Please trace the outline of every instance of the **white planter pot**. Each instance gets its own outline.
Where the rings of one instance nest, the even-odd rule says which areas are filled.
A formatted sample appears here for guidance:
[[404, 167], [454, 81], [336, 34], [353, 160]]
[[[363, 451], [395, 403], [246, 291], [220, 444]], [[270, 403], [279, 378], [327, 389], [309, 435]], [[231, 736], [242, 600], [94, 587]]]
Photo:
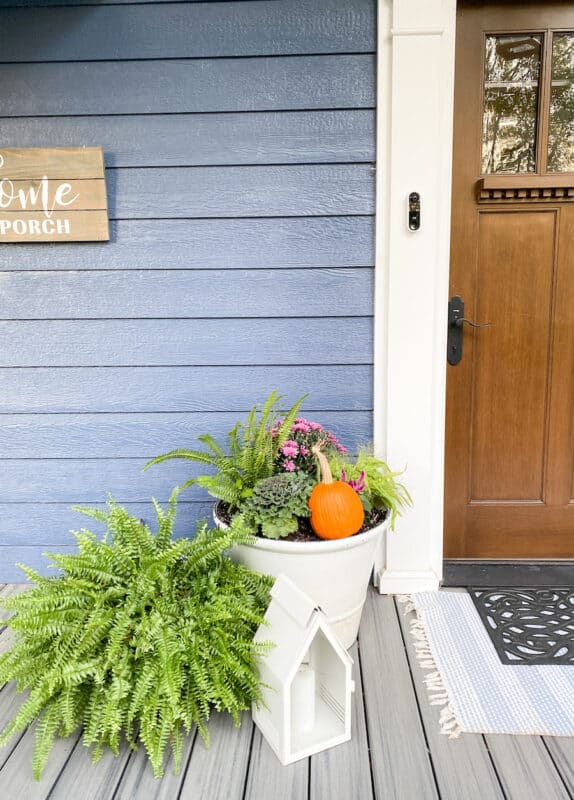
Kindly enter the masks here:
[[[277, 577], [281, 573], [286, 575], [313, 599], [320, 606], [344, 647], [348, 649], [356, 640], [362, 611], [378, 545], [388, 527], [389, 517], [385, 521], [369, 531], [342, 539], [313, 542], [297, 542], [260, 538], [255, 539], [253, 544], [236, 546], [231, 551], [230, 557], [259, 572]], [[214, 520], [217, 526], [226, 526], [217, 516], [214, 509]]]

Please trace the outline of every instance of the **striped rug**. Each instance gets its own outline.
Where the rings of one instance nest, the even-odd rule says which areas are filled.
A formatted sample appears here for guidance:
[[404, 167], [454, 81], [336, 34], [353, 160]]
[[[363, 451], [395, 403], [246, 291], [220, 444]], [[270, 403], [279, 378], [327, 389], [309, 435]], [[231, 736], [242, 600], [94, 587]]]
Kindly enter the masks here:
[[405, 612], [412, 616], [410, 624], [419, 663], [427, 673], [425, 679], [431, 703], [441, 708], [439, 721], [441, 732], [455, 738], [462, 732], [574, 736], [574, 665], [531, 666], [502, 664], [469, 595], [465, 592], [441, 591], [414, 594], [400, 599], [404, 604]]

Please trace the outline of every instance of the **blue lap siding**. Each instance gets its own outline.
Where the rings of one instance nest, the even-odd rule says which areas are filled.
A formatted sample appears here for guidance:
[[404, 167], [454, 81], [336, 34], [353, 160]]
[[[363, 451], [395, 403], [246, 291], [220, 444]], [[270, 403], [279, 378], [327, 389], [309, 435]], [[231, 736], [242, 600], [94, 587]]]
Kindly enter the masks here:
[[[0, 147], [103, 146], [105, 157], [111, 236], [110, 243], [60, 244], [0, 244], [0, 582], [21, 580], [16, 560], [46, 570], [42, 551], [73, 548], [69, 529], [82, 524], [70, 504], [103, 504], [109, 491], [141, 518], [150, 519], [150, 496], [166, 501], [172, 487], [193, 474], [195, 468], [178, 462], [140, 473], [147, 458], [176, 446], [193, 446], [196, 437], [207, 429], [223, 435], [250, 406], [278, 387], [290, 401], [308, 391], [307, 415], [323, 420], [353, 448], [372, 437], [375, 103], [375, 0], [232, 0], [224, 2], [13, 0], [0, 8]], [[181, 497], [177, 534], [190, 535], [196, 520], [210, 511], [204, 495], [191, 489]]]

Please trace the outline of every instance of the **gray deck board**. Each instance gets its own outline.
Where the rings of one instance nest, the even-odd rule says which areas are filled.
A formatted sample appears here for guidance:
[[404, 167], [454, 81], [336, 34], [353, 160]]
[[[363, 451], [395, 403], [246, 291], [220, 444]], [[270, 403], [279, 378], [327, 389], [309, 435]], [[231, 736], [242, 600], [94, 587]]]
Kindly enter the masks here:
[[506, 796], [510, 800], [566, 800], [570, 797], [540, 737], [532, 736], [514, 736], [489, 734], [485, 737]]
[[[354, 797], [363, 800], [371, 800], [373, 793], [369, 756], [369, 746], [363, 698], [359, 650], [356, 644], [351, 650], [351, 655], [354, 661], [353, 668], [353, 678], [355, 682], [355, 693], [353, 698], [352, 721], [352, 738], [349, 742], [311, 757], [310, 772], [310, 800], [322, 800], [326, 798], [333, 800], [347, 800]], [[292, 797], [301, 797], [304, 795], [292, 795]]]
[[[11, 685], [3, 688], [0, 692], [0, 729], [1, 731], [13, 717], [26, 699], [24, 694], [16, 694]], [[14, 737], [12, 741], [2, 748], [0, 748], [0, 771], [18, 744], [23, 734]]]
[[392, 597], [376, 597], [371, 593], [363, 614], [359, 638], [364, 682], [368, 692], [367, 713], [367, 725], [371, 750], [373, 777], [376, 797], [413, 798], [420, 800], [433, 800], [438, 797], [432, 766], [413, 688], [408, 664]]
[[428, 704], [424, 679], [424, 672], [418, 667], [413, 643], [409, 633], [409, 621], [414, 617], [410, 614], [405, 615], [403, 607], [398, 604], [397, 611], [403, 634], [407, 654], [411, 668], [415, 689], [438, 784], [441, 800], [504, 800], [504, 796], [487, 748], [483, 736], [478, 734], [466, 734], [456, 739], [450, 739], [440, 733], [437, 723], [437, 709]]
[[[118, 759], [107, 753], [96, 766], [77, 735], [57, 741], [40, 784], [32, 779], [33, 727], [0, 751], [0, 800], [69, 800], [255, 800], [348, 800], [504, 800], [563, 800], [574, 797], [574, 738], [463, 735], [454, 741], [438, 733], [438, 709], [430, 706], [423, 679], [408, 632], [408, 621], [391, 598], [369, 592], [358, 645], [353, 648], [355, 689], [353, 713], [353, 737], [351, 742], [283, 768], [246, 713], [239, 731], [226, 716], [215, 714], [210, 723], [211, 742], [208, 750], [194, 730], [185, 740], [181, 773], [175, 776], [171, 759], [166, 762], [164, 778], [155, 780], [143, 747], [134, 753], [124, 746]], [[25, 699], [9, 686], [0, 689], [0, 731]], [[9, 628], [0, 632], [0, 654], [10, 642]], [[0, 596], [21, 590], [20, 586], [0, 586]]]
[[574, 737], [543, 737], [544, 742], [557, 769], [563, 781], [574, 798]]
[[209, 749], [199, 737], [192, 751], [182, 786], [181, 800], [215, 800], [219, 798], [227, 800], [242, 800], [251, 747], [253, 724], [248, 714], [243, 714], [241, 727], [236, 729], [230, 718], [222, 714], [215, 714], [209, 722], [209, 732], [210, 736]]
[[245, 800], [261, 800], [261, 798], [273, 798], [273, 800], [291, 800], [308, 797], [309, 775], [309, 761], [305, 759], [283, 767], [257, 728], [255, 729], [253, 739], [251, 756], [247, 778]]
[[31, 765], [34, 746], [35, 726], [31, 726], [24, 734], [6, 761], [0, 773], [0, 797], [9, 799], [23, 798], [27, 800], [45, 800], [67, 762], [79, 737], [79, 731], [72, 736], [65, 739], [57, 739], [51, 752], [40, 782], [36, 782], [33, 777]]
[[81, 798], [81, 800], [101, 800], [111, 798], [124, 770], [130, 754], [129, 748], [123, 748], [117, 758], [109, 751], [104, 752], [100, 760], [94, 765], [91, 761], [91, 753], [79, 739], [64, 769], [56, 781], [49, 800], [70, 800], [70, 798]]

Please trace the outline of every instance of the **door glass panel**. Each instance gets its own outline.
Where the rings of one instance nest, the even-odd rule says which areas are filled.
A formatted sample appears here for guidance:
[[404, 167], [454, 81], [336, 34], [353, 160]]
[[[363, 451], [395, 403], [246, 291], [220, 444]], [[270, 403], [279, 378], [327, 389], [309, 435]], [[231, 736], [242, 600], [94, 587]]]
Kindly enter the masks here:
[[482, 173], [515, 173], [534, 172], [536, 165], [536, 133], [542, 34], [521, 34], [517, 35], [487, 35], [486, 41], [484, 87], [482, 165]]
[[552, 52], [548, 158], [548, 172], [574, 171], [574, 34], [570, 33], [554, 34]]

